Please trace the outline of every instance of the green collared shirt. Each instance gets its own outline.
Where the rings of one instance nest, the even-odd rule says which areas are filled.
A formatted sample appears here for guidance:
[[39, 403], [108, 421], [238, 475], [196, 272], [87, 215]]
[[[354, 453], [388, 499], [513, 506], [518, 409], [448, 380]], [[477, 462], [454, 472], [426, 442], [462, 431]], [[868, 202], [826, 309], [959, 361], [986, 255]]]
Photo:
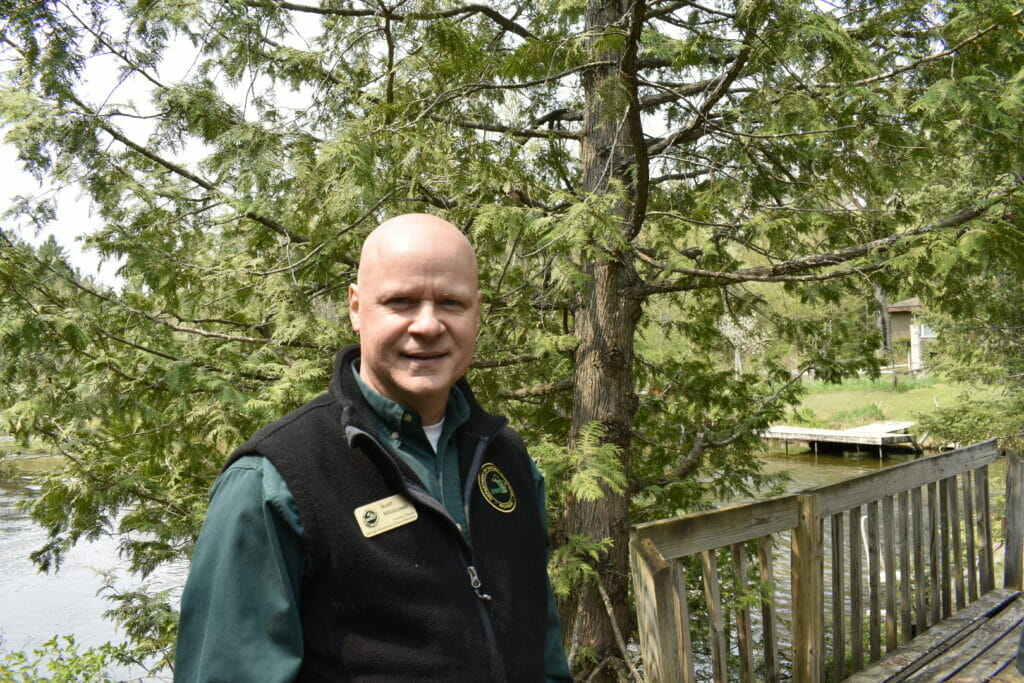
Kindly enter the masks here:
[[[273, 464], [259, 455], [240, 457], [218, 479], [211, 492], [210, 507], [192, 559], [192, 565], [183, 595], [175, 665], [175, 680], [191, 682], [229, 680], [272, 682], [293, 680], [302, 666], [303, 641], [299, 605], [304, 559], [301, 521], [291, 492]], [[411, 468], [466, 533], [455, 432], [469, 418], [469, 405], [460, 391], [451, 392], [436, 456], [427, 439], [418, 415], [376, 393], [360, 380], [359, 386], [376, 415], [379, 441], [388, 445]], [[550, 582], [548, 586], [548, 622], [545, 652], [546, 683], [568, 683], [572, 681], [561, 640], [561, 626]], [[546, 527], [544, 478], [531, 460], [543, 520]]]
[[458, 454], [454, 432], [469, 420], [470, 410], [468, 402], [457, 387], [453, 387], [449, 394], [442, 430], [435, 453], [425, 434], [419, 414], [381, 395], [364, 382], [354, 362], [352, 370], [363, 396], [372, 409], [380, 443], [385, 444], [411, 468], [431, 495], [440, 502], [468, 539], [467, 521], [462, 496]]

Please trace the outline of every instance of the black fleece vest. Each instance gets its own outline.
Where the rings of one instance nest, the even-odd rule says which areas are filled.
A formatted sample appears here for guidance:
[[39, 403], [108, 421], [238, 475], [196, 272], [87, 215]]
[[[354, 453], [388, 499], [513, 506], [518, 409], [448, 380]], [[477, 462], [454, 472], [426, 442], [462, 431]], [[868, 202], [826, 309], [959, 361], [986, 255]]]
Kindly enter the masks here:
[[[305, 654], [299, 681], [492, 681], [523, 682], [542, 681], [546, 624], [546, 543], [529, 460], [521, 440], [501, 418], [484, 413], [463, 380], [459, 385], [471, 407], [471, 419], [456, 433], [470, 536], [468, 545], [443, 506], [428, 494], [412, 470], [376, 441], [373, 419], [349, 369], [359, 347], [349, 347], [339, 352], [329, 391], [262, 430], [234, 452], [228, 462], [254, 452], [272, 460], [293, 494], [302, 524], [307, 557], [300, 602]], [[399, 493], [415, 505], [417, 520], [367, 538], [356, 521], [355, 509]]]

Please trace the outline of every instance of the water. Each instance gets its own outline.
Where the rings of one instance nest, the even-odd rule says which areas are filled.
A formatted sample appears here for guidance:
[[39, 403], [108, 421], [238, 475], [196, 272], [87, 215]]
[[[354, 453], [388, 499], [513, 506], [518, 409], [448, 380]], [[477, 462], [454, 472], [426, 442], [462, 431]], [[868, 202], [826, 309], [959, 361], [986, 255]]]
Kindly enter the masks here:
[[891, 450], [881, 459], [875, 450], [863, 450], [859, 453], [853, 452], [830, 454], [815, 454], [798, 446], [791, 445], [789, 454], [782, 451], [772, 451], [762, 458], [765, 473], [774, 473], [787, 470], [793, 478], [786, 488], [786, 492], [790, 493], [838, 482], [913, 459], [915, 455], [908, 451]]
[[[38, 648], [55, 635], [73, 634], [80, 651], [109, 642], [117, 644], [125, 640], [114, 624], [101, 615], [113, 605], [97, 594], [103, 584], [100, 571], [114, 571], [116, 587], [126, 590], [137, 588], [143, 581], [128, 573], [119, 557], [116, 539], [108, 537], [79, 543], [70, 551], [58, 572], [41, 573], [29, 559], [29, 554], [43, 546], [47, 533], [32, 521], [16, 503], [32, 498], [38, 490], [33, 472], [22, 470], [8, 476], [0, 476], [0, 605], [0, 656], [9, 652]], [[176, 603], [187, 572], [186, 565], [163, 567], [144, 582], [154, 589], [173, 589], [172, 600]], [[118, 680], [138, 679], [144, 675], [143, 669], [125, 667], [108, 672]], [[34, 468], [46, 467], [45, 463]]]

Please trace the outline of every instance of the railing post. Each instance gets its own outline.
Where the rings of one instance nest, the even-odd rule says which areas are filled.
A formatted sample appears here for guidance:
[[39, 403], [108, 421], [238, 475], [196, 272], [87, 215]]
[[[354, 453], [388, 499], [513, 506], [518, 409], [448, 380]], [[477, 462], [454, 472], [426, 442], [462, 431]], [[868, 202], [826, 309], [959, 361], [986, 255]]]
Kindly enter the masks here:
[[1006, 545], [1005, 560], [1004, 587], [1020, 590], [1024, 588], [1024, 459], [1015, 451], [1005, 451], [1007, 462], [1006, 487], [1006, 519], [1004, 524]]
[[823, 526], [819, 518], [820, 498], [816, 495], [798, 495], [798, 524], [792, 533], [791, 548], [793, 639], [793, 680], [809, 683], [819, 683], [823, 680], [824, 664]]
[[646, 679], [652, 683], [682, 682], [687, 683], [695, 680], [693, 668], [684, 580], [680, 564], [666, 562], [650, 539], [640, 539], [635, 530], [631, 533], [630, 550], [634, 582], [635, 600]]

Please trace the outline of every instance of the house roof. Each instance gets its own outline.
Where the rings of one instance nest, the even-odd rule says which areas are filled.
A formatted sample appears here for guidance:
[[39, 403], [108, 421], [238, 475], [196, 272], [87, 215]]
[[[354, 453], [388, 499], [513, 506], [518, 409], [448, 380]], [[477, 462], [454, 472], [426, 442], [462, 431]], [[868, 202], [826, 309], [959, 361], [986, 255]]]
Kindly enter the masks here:
[[889, 312], [906, 312], [922, 308], [924, 307], [919, 297], [913, 297], [896, 302], [887, 307]]

